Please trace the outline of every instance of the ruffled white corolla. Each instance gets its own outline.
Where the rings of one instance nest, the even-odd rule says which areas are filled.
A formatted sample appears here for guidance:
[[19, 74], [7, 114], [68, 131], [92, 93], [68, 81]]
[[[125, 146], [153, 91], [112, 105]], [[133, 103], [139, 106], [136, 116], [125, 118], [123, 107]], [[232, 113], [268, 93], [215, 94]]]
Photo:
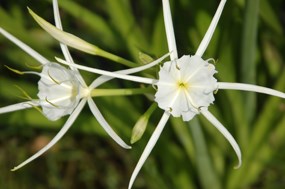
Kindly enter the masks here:
[[43, 114], [50, 120], [54, 121], [66, 115], [70, 115], [77, 106], [81, 98], [85, 97], [89, 95], [89, 90], [81, 85], [78, 79], [79, 73], [75, 71], [66, 68], [56, 63], [49, 63], [44, 65], [41, 74], [40, 73], [41, 78], [38, 83], [38, 88], [39, 90], [38, 95], [39, 99], [39, 103], [42, 108]]
[[217, 80], [213, 76], [216, 72], [215, 67], [202, 59], [198, 56], [193, 56], [185, 55], [177, 60], [164, 63], [159, 72], [159, 79], [157, 83], [157, 92], [155, 95], [155, 100], [160, 108], [170, 112], [170, 114], [175, 117], [182, 117], [184, 121], [188, 121], [192, 119], [199, 112], [202, 107], [208, 107], [214, 101], [214, 97], [213, 93], [217, 88]]
[[[103, 76], [96, 78], [88, 87], [86, 84], [78, 70], [72, 66], [66, 68], [56, 63], [51, 62], [31, 48], [0, 27], [0, 33], [10, 40], [35, 59], [42, 65], [42, 72], [40, 73], [29, 71], [21, 73], [28, 74], [34, 74], [40, 76], [40, 79], [38, 83], [38, 99], [32, 99], [28, 101], [3, 107], [0, 108], [0, 114], [36, 107], [40, 106], [44, 115], [50, 120], [54, 121], [66, 115], [69, 115], [68, 119], [54, 138], [43, 148], [38, 152], [13, 169], [12, 170], [14, 171], [22, 167], [35, 159], [51, 148], [54, 144], [58, 142], [61, 138], [68, 130], [72, 125], [82, 110], [86, 103], [87, 103], [92, 113], [103, 128], [113, 139], [117, 143], [124, 148], [128, 149], [132, 148], [124, 142], [115, 132], [108, 123], [100, 112], [92, 98], [92, 96], [98, 96], [95, 88], [113, 78], [111, 77]], [[149, 64], [140, 67], [117, 71], [117, 73], [124, 74], [130, 74], [138, 72], [156, 65], [169, 55], [165, 55], [159, 59]], [[54, 16], [57, 30], [62, 30], [58, 7], [57, 0], [53, 0]], [[64, 57], [68, 62], [73, 64], [73, 60], [66, 45], [64, 44], [60, 44]], [[121, 95], [132, 94], [133, 91], [119, 90], [118, 91], [106, 92], [105, 93], [116, 95]]]
[[[208, 62], [202, 59], [202, 57], [211, 39], [225, 4], [227, 0], [221, 0], [220, 4], [203, 39], [200, 44], [194, 56], [185, 55], [178, 59], [177, 49], [175, 40], [170, 8], [168, 0], [162, 0], [165, 27], [169, 51], [171, 60], [163, 64], [160, 69], [158, 80], [149, 78], [145, 78], [117, 73], [100, 70], [80, 65], [63, 60], [57, 59], [60, 63], [79, 69], [99, 74], [152, 85], [157, 86], [157, 91], [155, 95], [155, 100], [160, 108], [165, 111], [156, 128], [148, 142], [135, 168], [130, 180], [129, 189], [131, 188], [136, 177], [153, 148], [162, 132], [170, 116], [179, 117], [181, 116], [184, 121], [189, 121], [197, 114], [201, 114], [213, 124], [225, 137], [229, 142], [233, 148], [238, 158], [238, 164], [236, 168], [240, 167], [242, 162], [240, 149], [236, 141], [223, 125], [208, 111], [209, 105], [214, 102], [214, 93], [216, 90], [223, 89], [249, 91], [267, 94], [283, 98], [285, 98], [285, 94], [281, 92], [272, 89], [254, 85], [238, 83], [217, 82], [213, 76], [216, 72], [215, 67]], [[91, 54], [92, 45], [70, 34], [59, 31], [51, 30], [47, 24], [40, 24], [43, 28], [58, 40], [70, 46]], [[77, 45], [78, 41], [82, 41], [81, 45]]]

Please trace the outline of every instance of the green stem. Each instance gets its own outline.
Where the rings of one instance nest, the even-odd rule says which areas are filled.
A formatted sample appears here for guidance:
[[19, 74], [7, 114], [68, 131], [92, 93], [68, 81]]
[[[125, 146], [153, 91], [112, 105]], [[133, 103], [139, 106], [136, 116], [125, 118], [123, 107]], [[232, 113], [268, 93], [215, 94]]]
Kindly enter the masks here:
[[92, 98], [93, 97], [106, 96], [122, 96], [131, 95], [144, 94], [149, 93], [153, 91], [153, 88], [149, 87], [147, 88], [137, 88], [119, 89], [93, 89], [91, 93]]
[[197, 168], [198, 172], [203, 188], [219, 189], [221, 188], [221, 184], [214, 169], [212, 162], [209, 155], [204, 135], [199, 121], [196, 117], [191, 120], [188, 125], [189, 125], [193, 139], [194, 147], [195, 145], [196, 154]]
[[[259, 0], [247, 0], [245, 7], [245, 15], [244, 20], [242, 37], [241, 66], [241, 81], [245, 83], [254, 84], [256, 83], [256, 43], [258, 26], [259, 6]], [[252, 121], [255, 113], [256, 107], [256, 94], [251, 93], [249, 94], [245, 94], [244, 99], [245, 101], [244, 106], [244, 110], [248, 124]]]

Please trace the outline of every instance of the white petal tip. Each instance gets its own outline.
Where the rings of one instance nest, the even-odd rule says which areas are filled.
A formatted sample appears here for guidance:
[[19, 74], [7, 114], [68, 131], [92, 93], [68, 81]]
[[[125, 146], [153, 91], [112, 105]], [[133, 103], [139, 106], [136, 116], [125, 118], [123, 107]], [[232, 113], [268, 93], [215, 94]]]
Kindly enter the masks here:
[[132, 147], [128, 145], [123, 147], [126, 149], [132, 149]]
[[133, 184], [133, 182], [131, 183], [129, 183], [128, 189], [131, 189]]
[[234, 166], [234, 169], [239, 169], [240, 168], [242, 164], [241, 159], [238, 164], [239, 165]]
[[9, 171], [12, 171], [13, 172], [19, 169], [19, 167], [14, 167], [14, 168]]

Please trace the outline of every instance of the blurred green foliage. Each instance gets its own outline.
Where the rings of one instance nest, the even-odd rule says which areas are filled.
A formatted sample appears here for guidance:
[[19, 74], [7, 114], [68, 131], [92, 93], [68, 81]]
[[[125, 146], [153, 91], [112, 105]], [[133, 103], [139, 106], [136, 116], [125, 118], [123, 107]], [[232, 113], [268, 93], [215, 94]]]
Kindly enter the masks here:
[[[236, 159], [234, 152], [220, 133], [206, 120], [201, 116], [187, 123], [174, 118], [169, 122], [152, 153], [135, 182], [134, 188], [162, 189], [221, 188], [233, 189], [242, 188], [285, 188], [285, 151], [285, 100], [258, 94], [251, 102], [256, 108], [245, 108], [245, 98], [249, 93], [234, 91], [218, 91], [215, 104], [209, 109], [230, 131], [240, 145], [243, 155], [243, 166], [239, 169], [233, 169]], [[53, 137], [64, 123], [65, 118], [52, 123], [34, 109], [0, 115], [0, 188], [10, 189], [41, 188], [67, 189], [80, 188], [92, 189], [97, 188], [114, 189], [126, 188], [131, 174], [139, 157], [162, 113], [159, 109], [150, 118], [146, 134], [129, 150], [122, 149], [109, 138], [86, 107], [65, 137], [43, 156], [16, 172], [10, 172], [10, 169], [37, 151]], [[216, 32], [205, 54], [204, 59], [212, 58], [217, 59], [216, 68], [219, 74], [215, 74], [219, 81], [238, 82], [247, 80], [244, 75], [255, 73], [250, 82], [280, 90], [285, 92], [285, 73], [284, 2], [280, 0], [232, 0], [227, 2]], [[161, 1], [141, 0], [96, 0], [90, 1], [68, 0], [59, 0], [64, 30], [74, 34], [108, 51], [141, 64], [138, 52], [143, 52], [155, 58], [167, 53], [167, 45], [164, 29]], [[34, 21], [28, 13], [27, 6], [44, 18], [53, 23], [52, 2], [48, 1], [9, 0], [0, 2], [0, 26], [7, 30], [50, 60], [54, 62], [54, 56], [62, 57], [58, 43], [42, 30]], [[171, 2], [175, 32], [179, 55], [194, 54], [217, 8], [219, 1], [176, 0]], [[38, 78], [34, 76], [20, 76], [7, 70], [4, 65], [21, 70], [31, 69], [26, 65], [36, 65], [38, 63], [4, 37], [0, 35], [0, 107], [23, 101], [21, 92], [15, 85], [19, 86], [36, 99]], [[128, 97], [99, 97], [95, 100], [108, 121], [125, 141], [130, 140], [132, 128], [141, 114], [145, 112], [152, 103], [147, 97], [141, 95]], [[76, 62], [86, 65], [113, 71], [126, 68], [110, 61], [72, 50], [72, 54]], [[139, 87], [136, 83], [121, 81], [116, 79], [104, 84], [105, 88]], [[97, 77], [93, 74], [82, 72], [86, 81], [90, 82]], [[156, 77], [154, 69], [144, 73]], [[253, 32], [250, 39], [246, 37], [245, 32]], [[250, 6], [256, 6], [257, 12], [252, 11]], [[247, 118], [250, 113], [252, 119]]]

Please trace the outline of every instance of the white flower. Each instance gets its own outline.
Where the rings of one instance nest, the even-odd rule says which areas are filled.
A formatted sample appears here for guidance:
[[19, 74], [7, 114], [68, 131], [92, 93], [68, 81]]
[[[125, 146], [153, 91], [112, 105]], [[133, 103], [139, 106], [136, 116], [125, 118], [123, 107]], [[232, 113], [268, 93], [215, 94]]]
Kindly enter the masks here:
[[188, 55], [178, 58], [177, 50], [170, 11], [169, 0], [162, 0], [163, 6], [164, 20], [167, 38], [171, 61], [164, 63], [159, 72], [159, 80], [134, 76], [128, 76], [87, 67], [76, 64], [71, 64], [63, 60], [57, 59], [60, 62], [69, 66], [95, 73], [148, 84], [157, 85], [157, 91], [155, 95], [155, 100], [160, 108], [161, 108], [165, 111], [156, 128], [148, 142], [135, 168], [130, 180], [129, 189], [131, 188], [136, 177], [148, 156], [152, 150], [158, 139], [170, 116], [179, 117], [181, 116], [184, 121], [189, 121], [197, 114], [201, 114], [206, 118], [222, 133], [232, 146], [238, 158], [238, 164], [236, 168], [240, 167], [242, 162], [241, 157], [241, 152], [239, 147], [235, 140], [227, 130], [208, 110], [209, 105], [213, 103], [214, 99], [213, 95], [216, 90], [223, 89], [249, 91], [267, 94], [283, 98], [285, 98], [285, 93], [280, 92], [272, 89], [254, 85], [238, 83], [217, 82], [213, 76], [216, 72], [214, 66], [201, 58], [207, 47], [212, 37], [226, 1], [227, 0], [221, 0], [220, 4], [204, 37], [197, 50], [195, 55], [191, 56]]
[[214, 92], [217, 87], [217, 80], [213, 76], [216, 72], [215, 67], [202, 59], [198, 56], [193, 56], [185, 55], [178, 60], [171, 62], [171, 61], [164, 63], [159, 72], [159, 79], [157, 83], [157, 92], [155, 95], [155, 100], [158, 104], [161, 109], [168, 110], [171, 115], [175, 117], [182, 117], [184, 121], [188, 121], [192, 119], [195, 115], [199, 113], [201, 107], [208, 107], [214, 100], [213, 90]]
[[43, 114], [50, 120], [54, 121], [66, 115], [71, 114], [78, 104], [81, 98], [87, 97], [89, 94], [89, 89], [82, 86], [77, 78], [79, 77], [79, 73], [72, 70], [66, 68], [58, 64], [54, 63], [49, 63], [44, 65], [41, 74], [40, 73], [41, 78], [38, 83], [39, 92], [38, 96], [40, 100], [39, 103], [42, 108]]
[[[53, 139], [43, 148], [38, 152], [11, 170], [14, 171], [22, 167], [35, 159], [41, 155], [54, 145], [68, 130], [72, 125], [82, 110], [86, 103], [87, 103], [94, 116], [106, 132], [121, 146], [127, 149], [131, 148], [118, 136], [107, 122], [97, 107], [92, 98], [93, 92], [92, 94], [93, 89], [99, 86], [113, 77], [101, 76], [95, 79], [88, 87], [79, 72], [76, 68], [70, 66], [70, 68], [66, 68], [56, 63], [51, 62], [22, 42], [0, 27], [0, 33], [10, 40], [35, 59], [42, 64], [43, 68], [41, 73], [33, 72], [32, 71], [22, 72], [28, 74], [35, 74], [41, 77], [38, 83], [38, 99], [11, 105], [0, 108], [0, 114], [26, 109], [38, 106], [41, 106], [44, 115], [50, 120], [54, 121], [66, 115], [70, 115], [69, 117], [61, 129]], [[130, 74], [138, 72], [151, 67], [157, 64], [169, 55], [165, 55], [159, 59], [149, 64], [140, 67], [117, 71], [121, 74]], [[53, 0], [53, 4], [56, 27], [60, 30], [62, 30], [58, 7], [57, 0]], [[64, 56], [67, 61], [73, 64], [73, 60], [66, 45], [60, 44]]]

